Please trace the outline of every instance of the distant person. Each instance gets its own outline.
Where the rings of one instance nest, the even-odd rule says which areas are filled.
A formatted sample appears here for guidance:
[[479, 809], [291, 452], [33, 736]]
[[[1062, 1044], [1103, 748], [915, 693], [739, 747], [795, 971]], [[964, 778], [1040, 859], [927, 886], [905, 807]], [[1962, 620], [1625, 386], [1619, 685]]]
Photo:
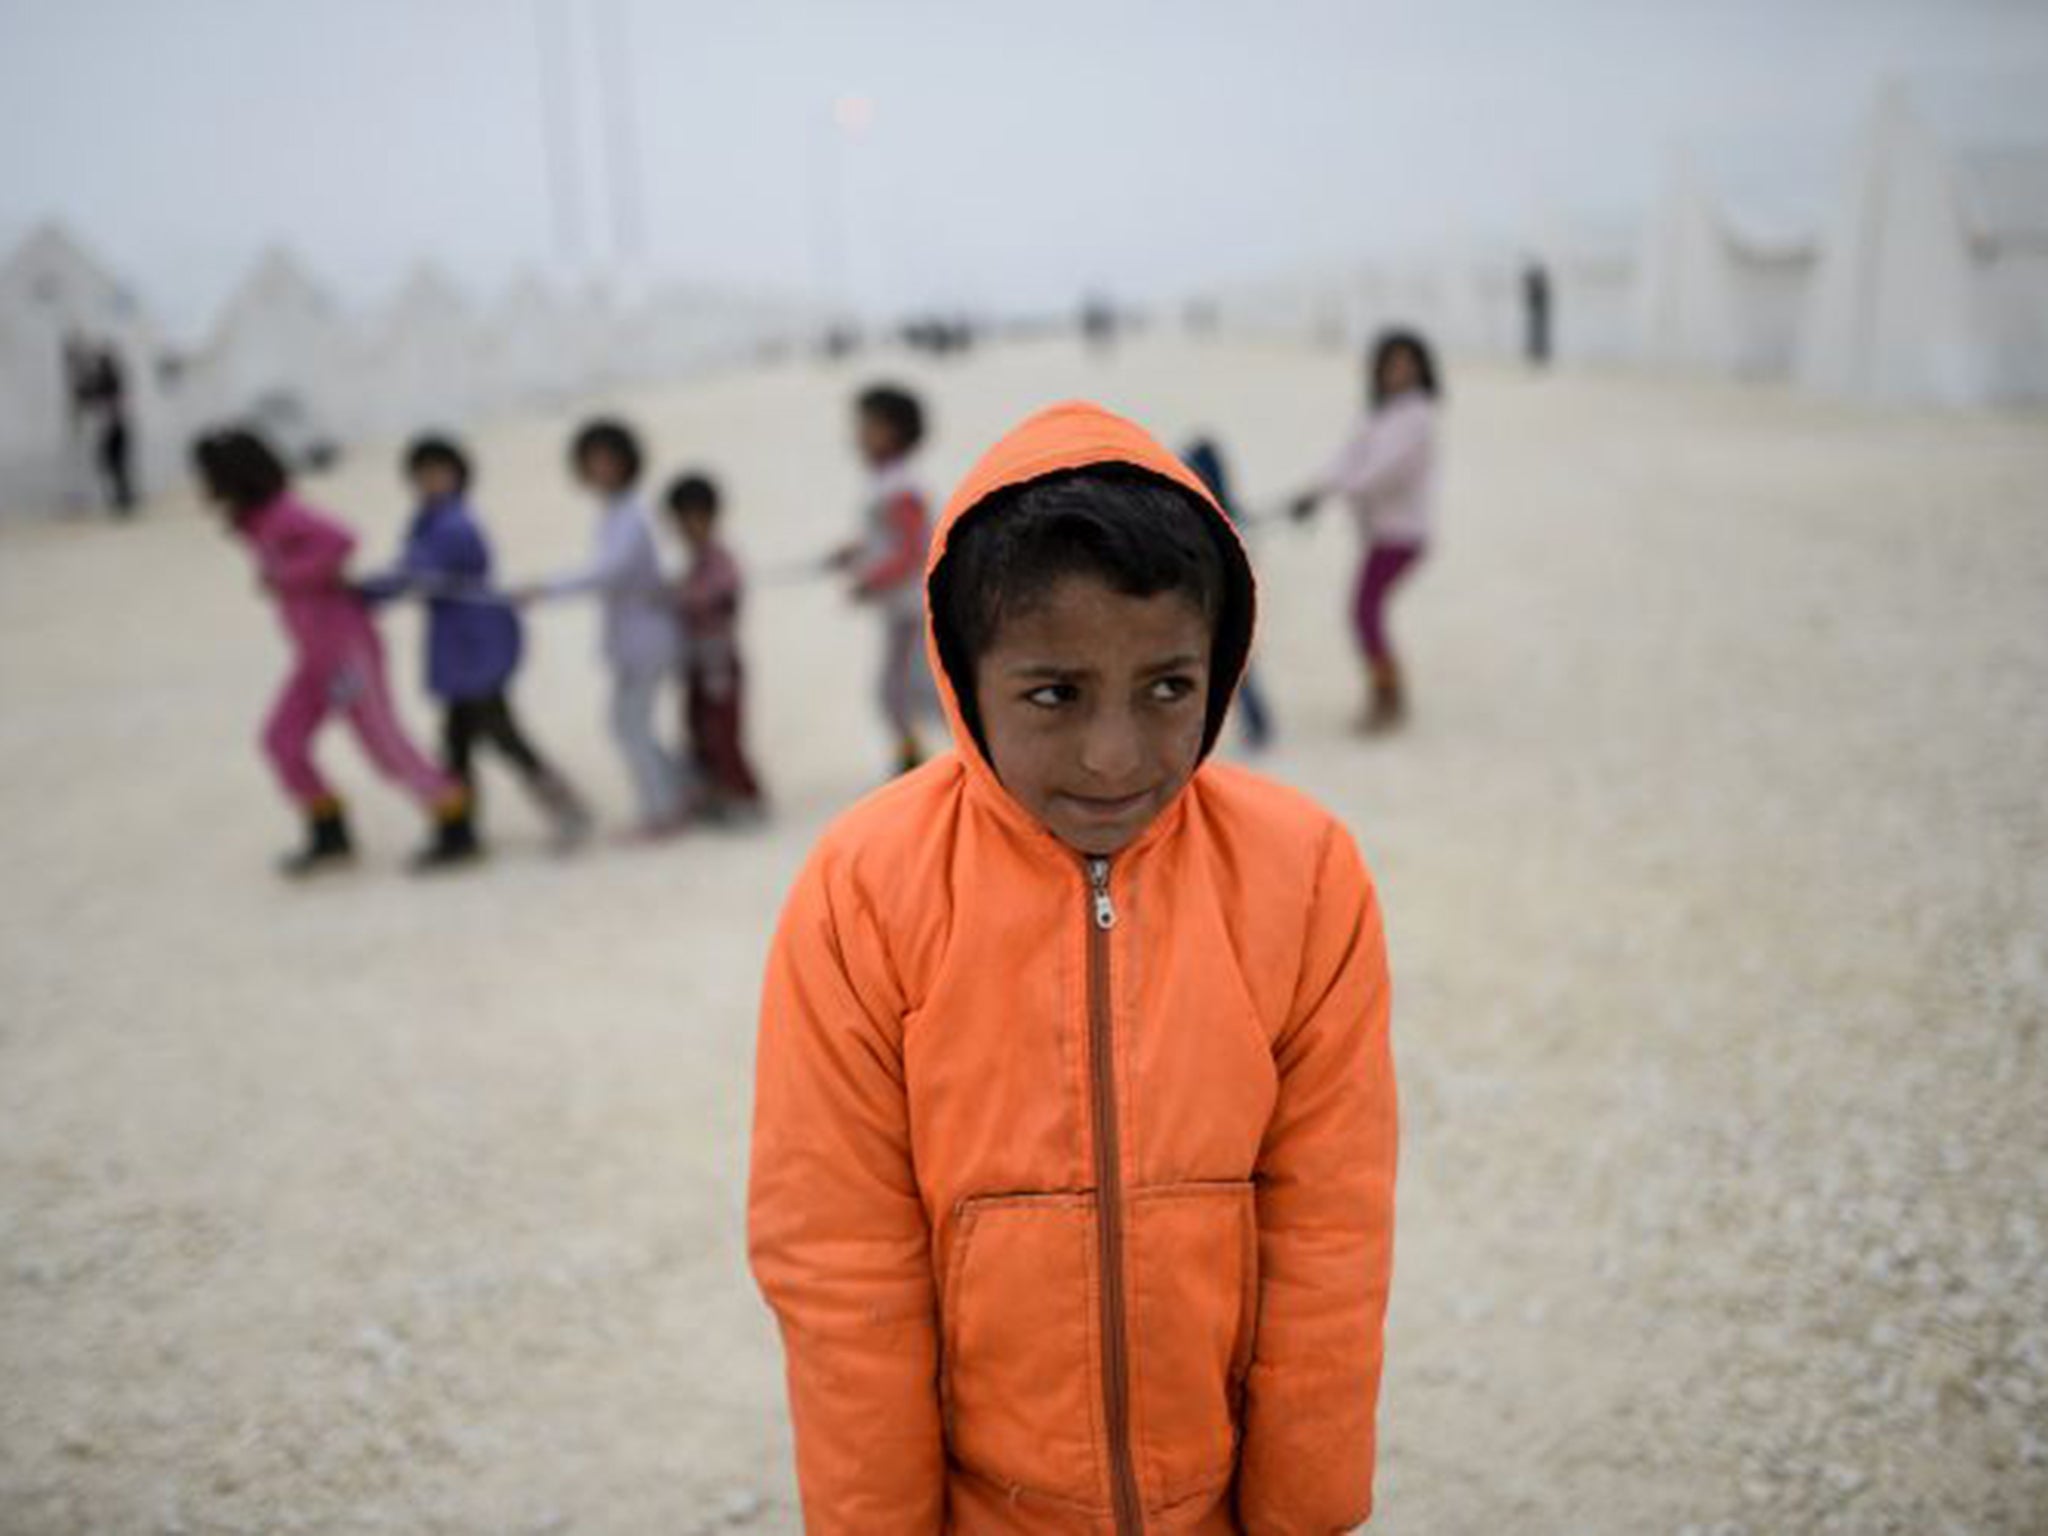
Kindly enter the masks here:
[[1102, 296], [1092, 296], [1083, 301], [1080, 318], [1080, 327], [1083, 339], [1091, 351], [1106, 354], [1113, 349], [1119, 328], [1119, 317], [1113, 304]]
[[311, 752], [313, 738], [330, 715], [342, 715], [378, 771], [411, 792], [433, 819], [432, 837], [410, 860], [414, 870], [432, 870], [468, 861], [478, 852], [466, 790], [413, 745], [399, 721], [387, 685], [383, 647], [361, 596], [345, 580], [344, 570], [357, 539], [343, 524], [295, 498], [284, 466], [261, 437], [233, 428], [198, 438], [191, 455], [205, 491], [255, 553], [260, 584], [275, 602], [294, 651], [294, 667], [263, 729], [263, 747], [286, 790], [307, 818], [307, 842], [280, 864], [287, 876], [307, 876], [352, 860], [353, 849], [342, 800], [318, 771]]
[[952, 497], [929, 584], [930, 622], [956, 748], [854, 806], [822, 835], [789, 893], [769, 955], [760, 1013], [748, 1211], [749, 1260], [781, 1327], [804, 1523], [813, 1533], [1340, 1533], [1369, 1517], [1393, 1234], [1397, 1120], [1382, 909], [1351, 833], [1309, 797], [1211, 757], [1254, 622], [1250, 563], [1197, 479], [1131, 422], [1079, 402], [1038, 412], [993, 446]]
[[473, 758], [478, 745], [489, 744], [510, 764], [551, 825], [558, 847], [571, 847], [589, 834], [590, 814], [569, 782], [540, 756], [513, 713], [508, 690], [522, 654], [521, 624], [515, 609], [490, 591], [491, 549], [468, 496], [472, 468], [462, 448], [449, 438], [428, 435], [414, 440], [403, 456], [402, 469], [417, 501], [397, 564], [358, 585], [372, 605], [410, 594], [427, 600], [426, 687], [443, 709], [443, 750], [446, 766], [478, 800]]
[[744, 581], [737, 561], [719, 535], [721, 496], [716, 482], [701, 472], [676, 477], [667, 490], [665, 504], [688, 553], [688, 565], [677, 594], [685, 641], [683, 679], [687, 741], [702, 797], [702, 814], [712, 821], [751, 821], [760, 818], [765, 807], [760, 785], [743, 747], [745, 679], [737, 636]]
[[132, 476], [131, 431], [125, 370], [114, 347], [74, 334], [65, 343], [65, 371], [74, 435], [99, 482], [104, 503], [119, 517], [131, 516], [136, 502]]
[[1436, 423], [1440, 392], [1434, 356], [1421, 334], [1395, 329], [1379, 336], [1370, 353], [1368, 380], [1369, 411], [1320, 478], [1290, 506], [1296, 519], [1310, 517], [1324, 498], [1338, 494], [1350, 503], [1366, 545], [1354, 592], [1353, 621], [1367, 667], [1367, 702], [1358, 727], [1369, 734], [1390, 731], [1406, 719], [1408, 698], [1404, 675], [1388, 632], [1386, 613], [1392, 594], [1426, 553], [1431, 537], [1437, 486]]
[[895, 384], [876, 384], [857, 395], [854, 411], [855, 442], [871, 476], [860, 536], [837, 552], [832, 563], [848, 575], [853, 599], [873, 607], [881, 617], [883, 641], [878, 696], [884, 717], [895, 738], [898, 771], [909, 772], [925, 760], [924, 727], [938, 715], [937, 698], [923, 644], [923, 573], [930, 540], [930, 511], [914, 458], [926, 433], [925, 413], [918, 396]]
[[[1270, 745], [1273, 734], [1272, 716], [1252, 661], [1248, 658], [1234, 698], [1246, 747], [1255, 753]], [[1219, 447], [1211, 438], [1196, 439], [1184, 450], [1183, 461], [1200, 478], [1223, 513], [1237, 526], [1242, 524], [1230, 490], [1227, 470]]]
[[599, 504], [592, 557], [581, 568], [517, 591], [520, 602], [595, 593], [602, 605], [603, 654], [611, 674], [610, 725], [636, 791], [640, 835], [654, 840], [679, 832], [688, 821], [681, 764], [656, 733], [657, 709], [680, 658], [680, 629], [648, 511], [637, 493], [643, 462], [640, 440], [629, 426], [612, 418], [587, 421], [572, 438], [569, 457], [573, 477]]
[[1531, 365], [1540, 368], [1548, 365], [1551, 355], [1552, 296], [1550, 279], [1546, 268], [1539, 262], [1531, 261], [1523, 269], [1521, 280], [1525, 325], [1525, 356]]

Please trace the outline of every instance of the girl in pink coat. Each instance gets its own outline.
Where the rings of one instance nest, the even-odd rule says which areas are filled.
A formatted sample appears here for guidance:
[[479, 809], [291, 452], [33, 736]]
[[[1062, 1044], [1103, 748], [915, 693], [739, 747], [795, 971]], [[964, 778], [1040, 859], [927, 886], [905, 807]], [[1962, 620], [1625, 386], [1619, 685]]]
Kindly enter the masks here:
[[307, 818], [307, 843], [280, 863], [284, 873], [300, 877], [349, 861], [354, 853], [341, 800], [320, 773], [311, 752], [313, 738], [330, 715], [341, 714], [378, 770], [413, 794], [434, 820], [432, 836], [411, 861], [420, 871], [462, 862], [478, 852], [465, 789], [411, 744], [397, 717], [386, 682], [383, 648], [363, 600], [343, 576], [356, 536], [336, 520], [294, 497], [286, 470], [264, 440], [245, 430], [209, 433], [194, 444], [192, 457], [207, 494], [255, 554], [260, 583], [274, 599], [296, 659], [263, 728], [262, 746], [285, 789]]

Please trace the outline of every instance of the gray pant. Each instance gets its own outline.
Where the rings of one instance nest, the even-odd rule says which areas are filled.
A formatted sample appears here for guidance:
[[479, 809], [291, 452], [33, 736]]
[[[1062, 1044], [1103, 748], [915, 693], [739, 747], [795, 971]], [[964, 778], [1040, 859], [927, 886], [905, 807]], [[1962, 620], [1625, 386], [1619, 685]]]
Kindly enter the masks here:
[[878, 699], [885, 718], [899, 736], [913, 735], [920, 720], [938, 720], [943, 713], [924, 645], [925, 624], [922, 614], [890, 615], [886, 618], [880, 675], [878, 679]]
[[632, 777], [643, 823], [660, 823], [675, 816], [681, 804], [681, 768], [676, 758], [658, 739], [653, 718], [669, 669], [659, 668], [621, 668], [614, 670], [610, 712], [611, 730]]

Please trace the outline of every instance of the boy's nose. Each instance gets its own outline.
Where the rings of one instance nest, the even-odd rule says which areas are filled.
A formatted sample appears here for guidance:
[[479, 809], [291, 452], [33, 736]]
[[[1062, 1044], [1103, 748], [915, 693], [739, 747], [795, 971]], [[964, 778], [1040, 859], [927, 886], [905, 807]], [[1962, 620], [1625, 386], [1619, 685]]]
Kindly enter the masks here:
[[1082, 738], [1081, 767], [1090, 777], [1112, 788], [1124, 788], [1141, 763], [1143, 755], [1137, 722], [1127, 710], [1102, 710], [1095, 714]]

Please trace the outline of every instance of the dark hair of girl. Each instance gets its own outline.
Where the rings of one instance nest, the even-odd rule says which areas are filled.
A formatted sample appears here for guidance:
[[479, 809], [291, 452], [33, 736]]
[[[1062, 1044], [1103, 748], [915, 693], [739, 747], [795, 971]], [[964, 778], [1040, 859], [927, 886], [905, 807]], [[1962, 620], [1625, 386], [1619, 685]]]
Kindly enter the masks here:
[[1406, 328], [1396, 328], [1381, 332], [1369, 350], [1367, 385], [1371, 407], [1376, 411], [1391, 401], [1383, 382], [1386, 364], [1397, 351], [1407, 351], [1413, 362], [1416, 376], [1415, 389], [1433, 399], [1442, 397], [1434, 351], [1420, 332]]
[[246, 428], [223, 428], [200, 435], [191, 446], [191, 460], [211, 499], [226, 506], [239, 518], [276, 500], [288, 487], [291, 477], [282, 462], [264, 439]]

